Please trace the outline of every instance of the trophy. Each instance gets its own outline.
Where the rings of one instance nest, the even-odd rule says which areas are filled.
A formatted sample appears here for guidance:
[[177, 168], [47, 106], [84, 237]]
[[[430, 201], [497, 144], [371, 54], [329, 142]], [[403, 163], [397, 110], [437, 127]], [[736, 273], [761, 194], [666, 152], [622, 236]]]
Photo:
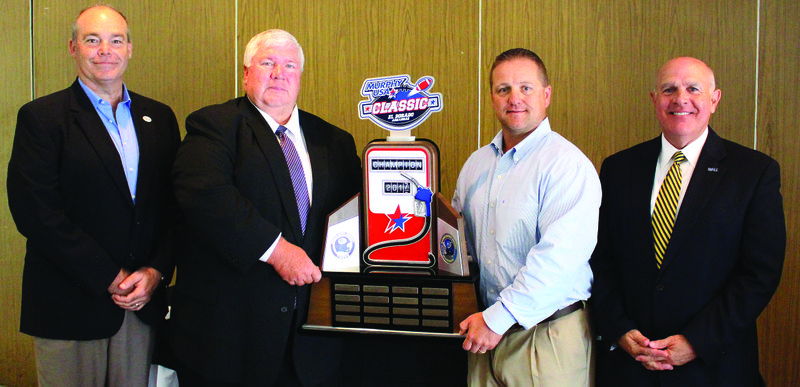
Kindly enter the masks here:
[[359, 115], [390, 131], [387, 139], [371, 141], [363, 151], [363, 191], [329, 215], [321, 266], [324, 279], [313, 285], [308, 320], [303, 328], [312, 330], [444, 336], [458, 336], [458, 322], [478, 311], [474, 285], [477, 272], [471, 274], [465, 244], [461, 217], [439, 191], [439, 149], [432, 141], [411, 136], [411, 129], [421, 124], [433, 113], [442, 110], [442, 94], [429, 92], [435, 81], [433, 77], [426, 76], [411, 84], [408, 74], [365, 79], [360, 94], [368, 99], [359, 102]]

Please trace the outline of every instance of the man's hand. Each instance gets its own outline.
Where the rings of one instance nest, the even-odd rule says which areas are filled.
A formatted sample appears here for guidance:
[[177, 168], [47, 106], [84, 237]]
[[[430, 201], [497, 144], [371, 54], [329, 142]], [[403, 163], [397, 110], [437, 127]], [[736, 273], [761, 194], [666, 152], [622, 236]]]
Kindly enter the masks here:
[[650, 370], [673, 370], [675, 366], [683, 365], [695, 359], [696, 355], [693, 348], [683, 335], [674, 335], [658, 341], [651, 341], [645, 337], [637, 330], [631, 330], [620, 338], [618, 342], [620, 346], [646, 368]]
[[[112, 284], [113, 289], [108, 289], [112, 294], [112, 300], [120, 307], [127, 310], [136, 311], [140, 309], [149, 302], [153, 293], [160, 283], [162, 276], [158, 270], [150, 267], [143, 267], [125, 277], [119, 284], [115, 286], [116, 280]], [[124, 268], [120, 273], [124, 274]]]
[[114, 280], [108, 289], [108, 292], [114, 295], [114, 294], [124, 296], [130, 293], [133, 289], [122, 290], [119, 286], [131, 273], [123, 268], [119, 272]]
[[[671, 370], [675, 366], [681, 366], [693, 360], [697, 357], [693, 347], [683, 335], [673, 335], [661, 340], [649, 342], [649, 347], [653, 349], [659, 350], [659, 352], [665, 352], [665, 355], [658, 357], [656, 362], [649, 365], [656, 369], [663, 370]], [[649, 369], [654, 369], [649, 367], [645, 365]]]
[[269, 258], [267, 262], [272, 265], [281, 278], [291, 285], [301, 286], [320, 281], [321, 277], [321, 271], [310, 259], [302, 249], [290, 243], [281, 236], [275, 249]]
[[482, 313], [479, 312], [471, 315], [459, 324], [460, 329], [459, 334], [463, 336], [466, 332], [466, 338], [462, 346], [464, 350], [474, 353], [485, 353], [486, 351], [494, 349], [501, 339], [502, 335], [496, 333], [489, 328], [484, 319]]
[[654, 348], [650, 346], [651, 341], [635, 329], [628, 332], [618, 340], [618, 345], [635, 359], [643, 364], [648, 370], [671, 370], [672, 367], [661, 362], [667, 355], [666, 351], [660, 350], [660, 348]]

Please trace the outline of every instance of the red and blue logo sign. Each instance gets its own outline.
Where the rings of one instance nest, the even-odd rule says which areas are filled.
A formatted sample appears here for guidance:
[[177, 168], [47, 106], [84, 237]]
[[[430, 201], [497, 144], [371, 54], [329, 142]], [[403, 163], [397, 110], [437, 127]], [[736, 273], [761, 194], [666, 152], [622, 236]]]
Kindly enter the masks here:
[[441, 93], [433, 93], [429, 92], [435, 81], [433, 77], [425, 76], [419, 79], [415, 84], [411, 84], [409, 75], [395, 75], [386, 77], [372, 78], [365, 80], [362, 86], [361, 95], [370, 99], [359, 102], [359, 118], [368, 119], [377, 125], [385, 129], [394, 131], [409, 130], [421, 124], [434, 112], [442, 110], [442, 98]]

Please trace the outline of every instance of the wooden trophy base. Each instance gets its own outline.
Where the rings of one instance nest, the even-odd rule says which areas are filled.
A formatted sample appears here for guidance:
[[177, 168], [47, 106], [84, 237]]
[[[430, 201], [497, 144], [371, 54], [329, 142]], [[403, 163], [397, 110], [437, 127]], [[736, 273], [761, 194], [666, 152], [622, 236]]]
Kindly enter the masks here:
[[303, 329], [321, 331], [447, 337], [459, 336], [459, 323], [478, 310], [478, 306], [474, 284], [475, 277], [452, 277], [444, 276], [428, 277], [408, 275], [360, 274], [324, 276], [320, 282], [312, 285], [308, 322], [303, 325]]

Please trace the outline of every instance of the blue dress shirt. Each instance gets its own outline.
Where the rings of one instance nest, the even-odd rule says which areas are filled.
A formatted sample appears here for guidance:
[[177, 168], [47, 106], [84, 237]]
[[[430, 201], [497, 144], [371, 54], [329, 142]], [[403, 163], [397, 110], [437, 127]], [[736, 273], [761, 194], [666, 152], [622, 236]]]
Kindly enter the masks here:
[[590, 160], [575, 146], [560, 135], [552, 131], [547, 117], [531, 134], [509, 151], [502, 153], [502, 131], [490, 143], [473, 153], [462, 168], [453, 199], [453, 206], [465, 218], [467, 248], [480, 267], [480, 295], [487, 309], [482, 313], [486, 323], [495, 333], [502, 334], [516, 322], [528, 330], [557, 311], [577, 301], [589, 299], [593, 276], [588, 262], [596, 243], [601, 190], [597, 172]]
[[135, 203], [138, 172], [139, 154], [139, 150], [138, 141], [131, 114], [130, 107], [130, 98], [127, 89], [123, 83], [123, 90], [122, 101], [117, 105], [116, 112], [114, 112], [110, 103], [101, 98], [79, 79], [79, 84], [83, 88], [104, 124], [119, 154], [124, 170], [132, 199]]

